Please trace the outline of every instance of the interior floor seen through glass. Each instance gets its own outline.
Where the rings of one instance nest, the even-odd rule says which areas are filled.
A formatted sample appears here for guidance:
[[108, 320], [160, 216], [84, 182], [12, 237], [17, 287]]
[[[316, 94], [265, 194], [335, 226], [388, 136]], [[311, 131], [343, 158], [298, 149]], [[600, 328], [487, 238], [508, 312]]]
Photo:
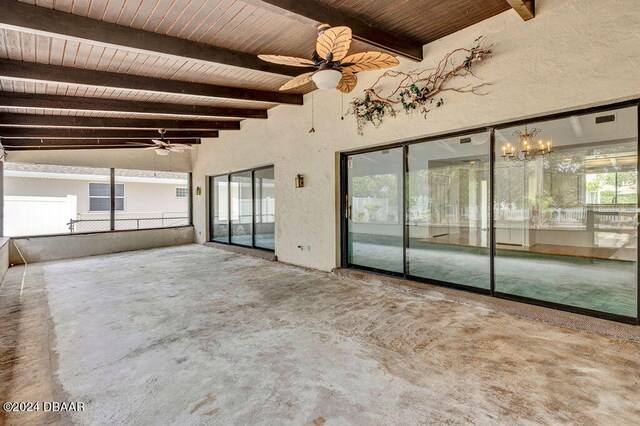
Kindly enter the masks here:
[[495, 199], [494, 208], [496, 248], [495, 265], [495, 291], [502, 293], [630, 317], [637, 317], [636, 289], [638, 180], [637, 171], [637, 108], [620, 109], [496, 130]]
[[407, 232], [408, 236], [407, 271], [410, 275], [428, 279], [486, 289], [490, 288], [489, 228], [490, 133], [481, 133], [466, 136], [408, 145], [407, 202]]
[[[348, 256], [350, 264], [393, 272], [403, 272], [403, 224], [402, 220], [403, 156], [403, 148], [396, 148], [374, 152], [349, 156], [347, 160], [348, 186]], [[382, 260], [378, 253], [386, 253]]]

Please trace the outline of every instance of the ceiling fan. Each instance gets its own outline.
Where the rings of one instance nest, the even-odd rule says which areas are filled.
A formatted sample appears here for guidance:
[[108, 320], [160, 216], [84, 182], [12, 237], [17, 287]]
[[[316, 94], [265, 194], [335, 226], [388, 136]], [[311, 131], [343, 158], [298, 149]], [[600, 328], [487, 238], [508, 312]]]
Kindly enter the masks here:
[[153, 145], [143, 149], [148, 150], [155, 150], [156, 154], [163, 156], [169, 155], [170, 152], [174, 152], [181, 153], [185, 150], [190, 150], [195, 149], [190, 145], [176, 143], [172, 143], [164, 138], [165, 132], [166, 134], [166, 129], [162, 128], [157, 130], [160, 135], [160, 139], [154, 139], [150, 141], [155, 145]]
[[280, 90], [289, 90], [306, 84], [313, 81], [319, 89], [331, 89], [335, 88], [344, 93], [350, 93], [355, 87], [357, 83], [356, 72], [369, 71], [392, 67], [400, 64], [394, 56], [382, 52], [370, 51], [347, 55], [352, 39], [352, 32], [350, 28], [345, 26], [333, 27], [323, 24], [318, 27], [318, 36], [315, 49], [311, 59], [307, 59], [288, 56], [258, 54], [259, 59], [277, 64], [301, 67], [309, 67], [316, 68], [316, 71], [305, 73], [293, 78], [282, 86]]

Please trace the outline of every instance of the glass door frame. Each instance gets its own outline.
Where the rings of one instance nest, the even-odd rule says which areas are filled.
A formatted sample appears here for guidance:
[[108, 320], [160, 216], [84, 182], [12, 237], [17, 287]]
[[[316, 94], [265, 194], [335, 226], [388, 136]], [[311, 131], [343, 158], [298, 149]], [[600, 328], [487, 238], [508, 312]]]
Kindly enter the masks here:
[[[419, 282], [464, 290], [489, 296], [524, 303], [635, 325], [640, 325], [640, 247], [636, 248], [636, 274], [635, 278], [636, 296], [636, 317], [632, 317], [585, 308], [498, 292], [495, 289], [495, 259], [496, 255], [495, 226], [495, 182], [496, 142], [495, 131], [509, 127], [529, 125], [535, 123], [563, 119], [573, 116], [604, 112], [627, 107], [635, 107], [637, 116], [636, 142], [637, 156], [637, 180], [636, 184], [637, 200], [636, 209], [640, 216], [640, 98], [627, 101], [593, 107], [572, 110], [565, 112], [538, 116], [506, 122], [502, 122], [487, 126], [403, 142], [340, 152], [340, 267], [357, 269]], [[490, 290], [414, 276], [408, 273], [407, 257], [408, 237], [407, 216], [409, 198], [407, 193], [408, 157], [408, 147], [415, 144], [451, 138], [463, 137], [478, 133], [490, 132], [489, 227]], [[401, 201], [403, 234], [403, 272], [399, 273], [351, 264], [348, 258], [349, 201], [348, 186], [348, 156], [394, 148], [403, 147], [403, 197]], [[636, 233], [640, 236], [640, 217], [636, 225]]]
[[[213, 243], [248, 248], [271, 252], [276, 250], [255, 245], [255, 197], [256, 193], [255, 186], [255, 172], [266, 169], [275, 169], [275, 165], [267, 165], [254, 168], [240, 170], [222, 174], [211, 175], [207, 175], [208, 195], [209, 199], [207, 203], [208, 220], [209, 228], [207, 243]], [[231, 242], [231, 182], [231, 176], [237, 174], [251, 172], [251, 183], [252, 187], [251, 194], [252, 216], [252, 222], [251, 245], [247, 245]], [[213, 241], [214, 231], [212, 224], [213, 216], [212, 202], [214, 198], [212, 181], [220, 177], [227, 177], [227, 201], [228, 217], [227, 221], [228, 231], [226, 241]]]

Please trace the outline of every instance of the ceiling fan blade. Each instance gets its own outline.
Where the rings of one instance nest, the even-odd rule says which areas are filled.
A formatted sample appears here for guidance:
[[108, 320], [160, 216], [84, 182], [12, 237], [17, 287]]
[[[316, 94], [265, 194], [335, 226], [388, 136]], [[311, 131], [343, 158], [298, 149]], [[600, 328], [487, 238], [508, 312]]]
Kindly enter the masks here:
[[156, 139], [154, 139], [151, 141], [158, 145], [164, 146], [168, 146], [168, 145], [167, 141]]
[[309, 72], [295, 77], [283, 85], [279, 90], [283, 91], [291, 89], [302, 86], [310, 82], [314, 72]]
[[273, 63], [278, 64], [299, 67], [311, 67], [316, 66], [314, 62], [308, 59], [301, 58], [289, 56], [275, 55], [265, 55], [261, 54], [257, 56], [262, 60]]
[[358, 53], [345, 57], [342, 61], [343, 69], [348, 69], [353, 72], [368, 71], [392, 67], [399, 64], [397, 58], [387, 53], [371, 51]]
[[341, 61], [346, 55], [350, 47], [352, 36], [352, 32], [350, 28], [345, 26], [340, 26], [327, 29], [319, 35], [316, 44], [316, 51], [323, 59], [327, 59], [329, 54], [332, 53], [331, 61]]
[[194, 148], [193, 146], [184, 144], [171, 144], [170, 147], [173, 148], [177, 148], [183, 150], [193, 150]]
[[156, 146], [150, 146], [143, 149], [146, 150], [154, 150], [159, 148]]
[[344, 93], [349, 93], [354, 90], [357, 84], [357, 78], [350, 70], [343, 69], [341, 71], [343, 76], [342, 77], [336, 88], [340, 91]]

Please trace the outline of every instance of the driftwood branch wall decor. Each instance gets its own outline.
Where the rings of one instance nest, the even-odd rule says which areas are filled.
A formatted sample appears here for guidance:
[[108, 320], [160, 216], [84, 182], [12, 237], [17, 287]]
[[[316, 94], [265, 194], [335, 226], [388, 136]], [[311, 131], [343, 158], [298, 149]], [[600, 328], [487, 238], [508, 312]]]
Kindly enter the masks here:
[[[458, 48], [448, 53], [438, 64], [436, 68], [419, 71], [402, 71], [390, 70], [381, 75], [372, 86], [364, 90], [364, 97], [355, 99], [350, 103], [349, 114], [355, 115], [359, 134], [362, 135], [364, 127], [370, 122], [375, 128], [380, 125], [385, 117], [395, 117], [397, 112], [396, 107], [401, 107], [406, 112], [420, 111], [425, 117], [431, 109], [441, 107], [444, 103], [443, 94], [447, 92], [470, 93], [477, 95], [485, 95], [484, 89], [491, 83], [484, 83], [460, 85], [454, 85], [452, 81], [458, 77], [472, 77], [480, 80], [474, 73], [473, 66], [492, 55], [492, 45], [485, 46], [486, 37], [482, 36], [474, 40], [472, 48]], [[389, 89], [389, 82], [396, 82]]]

